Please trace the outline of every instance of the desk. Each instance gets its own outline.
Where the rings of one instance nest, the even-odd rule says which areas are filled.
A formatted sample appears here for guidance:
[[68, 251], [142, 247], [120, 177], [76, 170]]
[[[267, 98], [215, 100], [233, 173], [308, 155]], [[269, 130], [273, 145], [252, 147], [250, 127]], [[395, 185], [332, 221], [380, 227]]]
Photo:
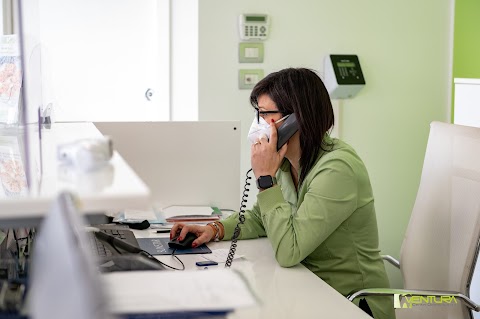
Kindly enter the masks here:
[[[232, 268], [241, 271], [245, 276], [261, 300], [261, 304], [256, 307], [237, 310], [228, 317], [234, 319], [246, 318], [250, 319], [279, 318], [307, 318], [366, 319], [371, 318], [357, 307], [302, 265], [298, 265], [291, 268], [283, 268], [279, 266], [274, 257], [272, 248], [267, 238], [250, 240], [242, 240], [238, 242], [237, 255], [244, 255], [244, 258], [233, 260]], [[199, 255], [179, 255], [187, 269], [196, 269], [195, 262], [205, 260]], [[135, 231], [136, 237], [160, 237], [160, 234], [156, 234], [152, 229], [142, 231]], [[170, 256], [155, 256], [160, 260], [175, 267], [179, 267], [178, 262]], [[210, 249], [229, 248], [231, 242], [213, 242], [208, 244]], [[222, 263], [214, 267], [223, 267]]]
[[79, 209], [83, 212], [94, 213], [103, 212], [107, 210], [118, 210], [128, 208], [146, 209], [150, 205], [150, 193], [148, 188], [118, 153], [114, 153], [109, 165], [99, 170], [88, 173], [78, 172], [72, 169], [60, 169], [56, 158], [58, 145], [75, 141], [79, 139], [101, 137], [102, 135], [92, 123], [54, 123], [51, 129], [42, 131], [43, 172], [38, 193], [26, 197], [10, 199], [1, 199], [0, 204], [0, 218], [3, 227], [28, 226], [34, 226], [48, 212], [53, 201], [60, 192], [67, 191], [77, 195], [81, 203]]

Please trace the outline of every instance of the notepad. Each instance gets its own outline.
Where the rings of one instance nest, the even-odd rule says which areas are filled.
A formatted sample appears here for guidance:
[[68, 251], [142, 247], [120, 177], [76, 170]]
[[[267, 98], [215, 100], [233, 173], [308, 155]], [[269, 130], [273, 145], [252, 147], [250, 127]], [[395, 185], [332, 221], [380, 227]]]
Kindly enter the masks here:
[[161, 210], [166, 221], [169, 222], [202, 221], [208, 222], [211, 221], [219, 220], [221, 216], [221, 213], [219, 209], [215, 207], [201, 206], [170, 206]]
[[232, 270], [226, 269], [211, 269], [207, 271], [190, 271], [176, 272], [172, 271], [124, 272], [109, 273], [102, 276], [102, 281], [107, 291], [111, 308], [115, 314], [164, 313], [184, 313], [186, 318], [191, 311], [226, 311], [253, 306], [257, 304], [257, 300], [253, 292], [240, 274]]

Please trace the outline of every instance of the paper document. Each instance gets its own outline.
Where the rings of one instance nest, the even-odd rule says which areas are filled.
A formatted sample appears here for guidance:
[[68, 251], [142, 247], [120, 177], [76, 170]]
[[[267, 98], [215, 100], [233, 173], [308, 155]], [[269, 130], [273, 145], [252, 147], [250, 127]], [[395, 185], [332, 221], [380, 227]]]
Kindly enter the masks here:
[[175, 225], [173, 224], [151, 224], [150, 227], [152, 229], [170, 229]]
[[112, 222], [119, 223], [131, 223], [138, 222], [146, 220], [151, 224], [161, 224], [166, 222], [164, 217], [162, 213], [154, 210], [125, 210], [117, 213]]
[[140, 220], [154, 220], [157, 218], [154, 212], [152, 211], [129, 210], [125, 210], [124, 213], [124, 218], [128, 220], [135, 220], [133, 219]]
[[170, 207], [163, 208], [162, 211], [163, 213], [165, 218], [169, 218], [177, 216], [187, 216], [191, 215], [202, 216], [208, 216], [212, 215], [213, 211], [212, 207], [204, 206], [168, 206]]
[[19, 120], [20, 99], [20, 95], [22, 84], [22, 75], [19, 44], [17, 35], [13, 34], [14, 35], [1, 35], [0, 38], [0, 123], [9, 125], [18, 124]]
[[241, 275], [232, 270], [226, 269], [211, 270], [205, 271], [185, 271], [181, 272], [165, 271], [158, 271], [116, 272], [103, 274], [102, 279], [108, 294], [112, 312], [118, 314], [133, 314], [193, 311], [228, 311], [244, 307], [256, 305], [256, 299]]
[[[201, 256], [204, 258], [208, 260], [213, 261], [220, 263], [225, 263], [228, 255], [229, 249], [216, 249], [211, 251], [213, 252], [207, 256], [208, 255]], [[240, 258], [245, 257], [242, 255], [235, 254], [234, 259], [234, 260]]]
[[0, 136], [0, 198], [5, 197], [22, 197], [28, 195], [27, 181], [25, 171], [23, 165], [24, 158], [21, 155], [18, 137], [14, 136]]

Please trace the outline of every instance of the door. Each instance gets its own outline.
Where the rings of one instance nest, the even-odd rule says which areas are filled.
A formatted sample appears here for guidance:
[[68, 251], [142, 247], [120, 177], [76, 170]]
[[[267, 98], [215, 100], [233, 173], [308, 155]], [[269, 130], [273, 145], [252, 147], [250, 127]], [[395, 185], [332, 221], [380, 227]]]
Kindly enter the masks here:
[[161, 63], [159, 49], [169, 50], [158, 45], [169, 42], [158, 35], [166, 33], [158, 29], [165, 21], [158, 21], [158, 16], [169, 17], [160, 13], [165, 1], [153, 0], [40, 0], [40, 9], [42, 52], [42, 72], [44, 79], [44, 101], [53, 102], [52, 120], [59, 122], [82, 121], [156, 121], [169, 119], [168, 84], [168, 67]]

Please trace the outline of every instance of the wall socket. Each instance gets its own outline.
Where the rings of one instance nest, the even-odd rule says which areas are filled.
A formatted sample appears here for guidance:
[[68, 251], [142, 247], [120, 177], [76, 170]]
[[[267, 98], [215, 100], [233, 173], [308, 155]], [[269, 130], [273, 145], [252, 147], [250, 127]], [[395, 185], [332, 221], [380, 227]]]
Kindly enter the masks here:
[[238, 77], [239, 85], [239, 89], [253, 89], [254, 86], [264, 77], [264, 73], [263, 69], [241, 69], [240, 68]]

